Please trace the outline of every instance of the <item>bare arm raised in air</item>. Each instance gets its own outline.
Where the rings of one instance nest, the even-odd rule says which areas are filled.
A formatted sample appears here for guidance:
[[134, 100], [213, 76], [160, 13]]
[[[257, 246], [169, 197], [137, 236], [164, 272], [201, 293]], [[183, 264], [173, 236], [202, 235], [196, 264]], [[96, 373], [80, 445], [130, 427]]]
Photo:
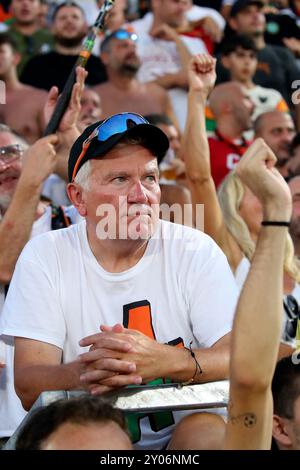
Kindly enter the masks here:
[[[232, 335], [230, 378], [230, 400], [228, 410], [229, 415], [224, 445], [225, 449], [270, 449], [272, 432], [272, 404], [271, 383], [277, 359], [282, 320], [283, 272], [282, 268], [288, 226], [266, 226], [261, 228], [250, 270], [242, 291], [237, 308]], [[291, 196], [287, 184], [275, 168], [276, 157], [263, 140], [258, 139], [237, 165], [236, 171], [242, 180], [260, 200], [263, 206], [264, 221], [289, 221], [291, 216]]]
[[225, 253], [232, 269], [235, 270], [242, 258], [242, 253], [237, 243], [227, 229], [218, 199], [215, 185], [211, 174], [210, 155], [205, 124], [205, 109], [208, 97], [214, 86], [216, 78], [215, 67], [216, 60], [207, 54], [200, 54], [192, 58], [189, 68], [189, 84], [188, 107], [188, 115], [182, 145], [184, 152], [184, 158], [186, 165], [186, 174], [189, 181], [194, 206], [197, 204], [204, 204], [204, 229], [207, 234], [211, 236]]

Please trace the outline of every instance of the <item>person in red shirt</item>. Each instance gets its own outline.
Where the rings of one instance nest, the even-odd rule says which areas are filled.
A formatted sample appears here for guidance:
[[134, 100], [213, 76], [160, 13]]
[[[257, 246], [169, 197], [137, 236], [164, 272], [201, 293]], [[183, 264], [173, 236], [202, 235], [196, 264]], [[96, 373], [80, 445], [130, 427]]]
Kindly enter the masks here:
[[209, 138], [209, 142], [211, 161], [211, 169], [213, 178], [217, 188], [227, 174], [234, 168], [250, 144], [244, 137], [243, 133], [251, 127], [251, 116], [254, 106], [241, 84], [234, 82], [230, 82], [216, 86], [210, 97], [210, 106], [216, 121], [216, 129], [213, 135]]

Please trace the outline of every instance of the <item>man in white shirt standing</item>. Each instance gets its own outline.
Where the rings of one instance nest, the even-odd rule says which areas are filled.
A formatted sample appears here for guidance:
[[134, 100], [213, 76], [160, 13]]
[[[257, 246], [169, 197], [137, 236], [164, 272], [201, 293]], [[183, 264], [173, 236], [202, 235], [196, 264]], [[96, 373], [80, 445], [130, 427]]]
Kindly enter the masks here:
[[[165, 134], [140, 116], [132, 113], [122, 113], [89, 127], [75, 143], [70, 153], [68, 195], [78, 211], [86, 220], [76, 226], [42, 235], [28, 243], [18, 262], [5, 306], [1, 326], [2, 334], [15, 337], [15, 386], [25, 408], [29, 409], [42, 391], [86, 388], [93, 394], [99, 394], [125, 386], [169, 379], [176, 382], [202, 382], [222, 379], [228, 377], [229, 349], [229, 337], [237, 296], [236, 286], [225, 257], [214, 242], [202, 233], [193, 229], [159, 220], [159, 206], [160, 196], [158, 166], [169, 145]], [[173, 427], [186, 412], [164, 414], [163, 420], [145, 416], [132, 423], [132, 437], [138, 449], [162, 449], [170, 440]], [[195, 357], [188, 349], [192, 344]], [[79, 360], [81, 353], [89, 353]]]
[[138, 37], [137, 47], [138, 53], [141, 60], [141, 67], [138, 73], [138, 79], [142, 82], [147, 82], [154, 81], [168, 90], [180, 128], [183, 130], [186, 118], [187, 94], [186, 90], [188, 85], [187, 72], [189, 61], [192, 55], [200, 53], [207, 52], [204, 42], [199, 38], [186, 36], [175, 31], [178, 29], [184, 29], [188, 23], [186, 16], [186, 12], [190, 2], [186, 0], [153, 0], [151, 1], [153, 15], [147, 15], [143, 18], [131, 23]]

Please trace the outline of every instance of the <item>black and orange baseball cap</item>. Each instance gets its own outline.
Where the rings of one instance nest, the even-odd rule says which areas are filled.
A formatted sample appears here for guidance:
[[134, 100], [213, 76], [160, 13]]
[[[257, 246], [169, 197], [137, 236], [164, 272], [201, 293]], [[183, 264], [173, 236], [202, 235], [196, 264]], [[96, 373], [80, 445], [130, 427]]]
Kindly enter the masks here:
[[103, 121], [98, 122], [86, 128], [80, 137], [75, 142], [71, 149], [68, 164], [68, 177], [70, 182], [72, 182], [80, 169], [86, 161], [102, 157], [124, 138], [132, 138], [141, 137], [146, 144], [147, 148], [152, 151], [160, 164], [169, 147], [169, 142], [168, 138], [160, 128], [150, 124], [142, 115], [127, 112], [114, 115]]

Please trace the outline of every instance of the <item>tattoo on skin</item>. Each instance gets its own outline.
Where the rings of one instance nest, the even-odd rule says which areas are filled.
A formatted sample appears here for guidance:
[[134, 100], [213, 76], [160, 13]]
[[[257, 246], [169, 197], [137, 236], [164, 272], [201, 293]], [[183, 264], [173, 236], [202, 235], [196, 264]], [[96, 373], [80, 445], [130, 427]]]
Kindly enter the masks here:
[[228, 406], [228, 422], [230, 422], [234, 425], [239, 423], [242, 421], [245, 427], [249, 428], [253, 428], [255, 426], [257, 422], [257, 418], [255, 414], [251, 412], [247, 412], [236, 416], [233, 413], [233, 403], [229, 401]]

